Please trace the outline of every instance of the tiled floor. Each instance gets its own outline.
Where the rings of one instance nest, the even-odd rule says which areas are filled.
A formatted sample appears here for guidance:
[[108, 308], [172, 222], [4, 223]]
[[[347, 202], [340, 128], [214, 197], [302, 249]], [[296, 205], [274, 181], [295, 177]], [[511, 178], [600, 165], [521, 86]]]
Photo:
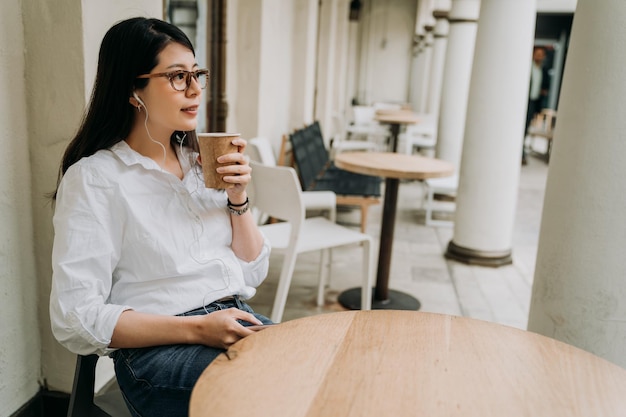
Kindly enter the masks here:
[[[526, 329], [547, 171], [547, 163], [531, 157], [528, 165], [521, 168], [517, 210], [513, 241], [513, 265], [496, 268], [472, 266], [444, 259], [443, 254], [453, 235], [453, 229], [449, 227], [428, 227], [424, 225], [424, 212], [420, 210], [422, 187], [419, 182], [404, 182], [400, 184], [390, 279], [390, 288], [403, 291], [417, 297], [421, 303], [421, 311], [434, 312], [466, 316]], [[319, 254], [307, 254], [299, 256], [288, 298], [283, 321], [316, 314], [343, 310], [335, 299], [342, 290], [360, 285], [361, 249], [355, 246], [334, 250], [330, 287], [326, 293], [326, 304], [318, 308], [315, 303]], [[269, 276], [259, 288], [257, 295], [249, 302], [255, 310], [266, 315], [270, 314], [281, 261], [280, 257], [272, 257]], [[375, 252], [377, 257], [382, 206], [378, 205], [369, 210], [367, 233], [375, 237]], [[357, 230], [359, 211], [348, 210], [338, 212], [339, 221], [350, 224]], [[442, 206], [452, 203], [440, 202]]]

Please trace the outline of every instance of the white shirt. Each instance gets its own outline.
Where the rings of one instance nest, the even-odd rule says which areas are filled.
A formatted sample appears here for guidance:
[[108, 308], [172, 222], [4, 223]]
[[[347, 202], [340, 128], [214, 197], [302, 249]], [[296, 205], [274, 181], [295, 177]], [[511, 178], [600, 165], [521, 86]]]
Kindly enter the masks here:
[[259, 258], [249, 263], [237, 258], [231, 248], [232, 232], [226, 192], [205, 188], [201, 169], [195, 161], [197, 154], [186, 149], [176, 151], [185, 176], [182, 180], [160, 168], [156, 162], [132, 150], [124, 140], [107, 150], [103, 150], [72, 165], [63, 176], [58, 192], [53, 220], [55, 233], [52, 257], [53, 274], [50, 308], [52, 330], [58, 341], [71, 351], [80, 354], [107, 354], [115, 349], [108, 348], [114, 328], [121, 313], [129, 309], [147, 313], [174, 315], [195, 309], [228, 295], [238, 294], [245, 299], [252, 297], [268, 273], [270, 247], [266, 238]]

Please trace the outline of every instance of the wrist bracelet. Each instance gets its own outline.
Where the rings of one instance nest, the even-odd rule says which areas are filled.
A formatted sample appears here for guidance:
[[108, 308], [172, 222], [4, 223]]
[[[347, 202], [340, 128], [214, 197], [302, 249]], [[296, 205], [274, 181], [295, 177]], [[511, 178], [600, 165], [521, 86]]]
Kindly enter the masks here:
[[249, 199], [247, 196], [244, 202], [245, 203], [237, 204], [233, 204], [227, 197], [227, 207], [230, 213], [235, 215], [240, 216], [247, 212], [249, 208]]
[[235, 215], [240, 216], [247, 212], [249, 208], [249, 203], [248, 205], [246, 201], [245, 206], [241, 207], [243, 208], [238, 209], [229, 205], [227, 207], [231, 214]]
[[227, 205], [230, 207], [240, 207], [244, 206], [249, 203], [249, 201], [248, 196], [245, 201], [243, 203], [239, 204], [233, 204], [227, 197]]

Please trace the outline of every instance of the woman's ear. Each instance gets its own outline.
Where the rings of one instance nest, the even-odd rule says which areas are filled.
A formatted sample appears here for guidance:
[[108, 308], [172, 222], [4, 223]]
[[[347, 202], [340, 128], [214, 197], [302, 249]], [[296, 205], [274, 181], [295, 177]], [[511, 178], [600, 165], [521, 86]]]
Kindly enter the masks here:
[[129, 102], [132, 106], [137, 108], [138, 111], [141, 111], [142, 106], [146, 106], [143, 103], [143, 102], [136, 92], [133, 92], [133, 96], [129, 98]]

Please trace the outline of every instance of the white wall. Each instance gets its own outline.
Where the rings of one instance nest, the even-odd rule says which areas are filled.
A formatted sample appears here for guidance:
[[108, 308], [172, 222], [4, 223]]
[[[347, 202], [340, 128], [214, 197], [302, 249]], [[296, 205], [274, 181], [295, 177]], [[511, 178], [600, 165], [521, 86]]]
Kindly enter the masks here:
[[408, 88], [411, 51], [411, 42], [415, 27], [415, 20], [417, 4], [415, 0], [371, 0], [363, 2], [361, 26], [362, 46], [359, 79], [358, 99], [363, 103], [369, 104], [375, 101], [391, 101], [406, 102], [408, 98]]
[[26, 82], [23, 77], [25, 66], [21, 0], [5, 0], [0, 3], [0, 62], [0, 161], [0, 402], [0, 416], [11, 415], [39, 391], [41, 341], [39, 336], [37, 282], [33, 242], [33, 230], [31, 202], [31, 166], [28, 153], [28, 133], [26, 95]]
[[[38, 310], [41, 340], [41, 379], [50, 389], [70, 392], [75, 358], [54, 340], [50, 330], [48, 310], [51, 272], [50, 258], [53, 235], [51, 223], [52, 210], [49, 199], [45, 195], [54, 190], [61, 155], [78, 126], [94, 80], [100, 41], [107, 29], [114, 23], [124, 18], [137, 15], [162, 17], [162, 0], [136, 0], [130, 5], [122, 0], [103, 2], [92, 0], [59, 0], [53, 3], [43, 3], [37, 0], [24, 0], [22, 4], [24, 16], [24, 44], [18, 48], [26, 51], [26, 105], [28, 110], [24, 112], [27, 121], [25, 130], [28, 139], [22, 142], [23, 147], [29, 146], [32, 166], [32, 198], [34, 233], [29, 243], [35, 249], [37, 274], [38, 300], [35, 304]], [[14, 104], [10, 103], [14, 113]]]

